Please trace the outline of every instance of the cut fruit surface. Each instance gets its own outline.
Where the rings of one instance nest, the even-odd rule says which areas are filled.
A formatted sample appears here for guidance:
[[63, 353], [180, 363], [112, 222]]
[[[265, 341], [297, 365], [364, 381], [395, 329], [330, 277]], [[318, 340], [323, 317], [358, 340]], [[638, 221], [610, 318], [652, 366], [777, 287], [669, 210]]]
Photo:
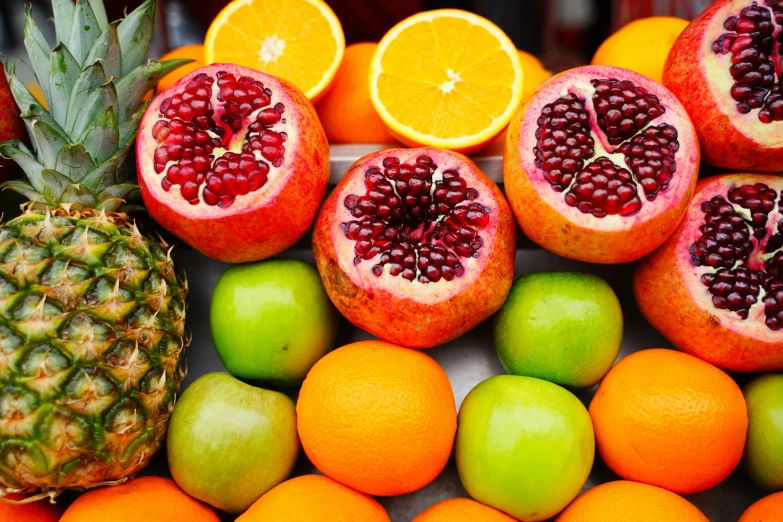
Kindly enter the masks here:
[[692, 193], [698, 172], [699, 148], [693, 127], [683, 107], [665, 88], [646, 77], [628, 70], [612, 67], [590, 66], [573, 69], [550, 79], [520, 106], [509, 127], [504, 159], [504, 180], [509, 201], [523, 231], [537, 243], [559, 255], [589, 262], [616, 263], [633, 261], [652, 251], [671, 234], [682, 216]]
[[766, 371], [783, 369], [783, 184], [783, 178], [767, 175], [733, 174], [708, 178], [699, 182], [696, 193], [680, 226], [664, 246], [640, 263], [634, 281], [637, 300], [645, 317], [678, 348], [723, 368], [735, 371]]
[[664, 71], [663, 82], [682, 102], [694, 121], [702, 146], [705, 161], [722, 168], [770, 172], [783, 171], [783, 3], [779, 0], [719, 0], [714, 2], [685, 29], [672, 48]]
[[205, 56], [207, 64], [220, 63], [231, 63], [259, 70], [288, 81], [300, 88], [311, 101], [316, 102], [330, 85], [343, 58], [345, 46], [345, 39], [339, 20], [329, 6], [323, 0], [234, 0], [225, 7], [210, 25], [205, 41]]
[[465, 153], [477, 150], [490, 141], [503, 130], [522, 97], [523, 73], [519, 55], [511, 40], [496, 26], [484, 18], [462, 10], [444, 9], [419, 13], [401, 22], [390, 30], [381, 41], [372, 62], [370, 72], [370, 92], [374, 106], [394, 136], [407, 145], [439, 147]]
[[429, 148], [415, 149], [392, 149], [372, 154], [358, 160], [346, 174], [322, 207], [314, 229], [313, 244], [316, 261], [328, 294], [341, 312], [355, 324], [386, 340], [410, 347], [431, 347], [455, 338], [485, 319], [500, 308], [509, 291], [513, 274], [515, 238], [513, 218], [506, 202], [499, 190], [470, 160], [460, 154]]
[[295, 86], [264, 73], [229, 64], [213, 64], [189, 74], [153, 101], [142, 120], [137, 145], [139, 183], [144, 201], [152, 217], [167, 229], [204, 254], [228, 262], [248, 262], [272, 256], [288, 248], [306, 232], [314, 218], [328, 182], [329, 154], [326, 137], [311, 104]]

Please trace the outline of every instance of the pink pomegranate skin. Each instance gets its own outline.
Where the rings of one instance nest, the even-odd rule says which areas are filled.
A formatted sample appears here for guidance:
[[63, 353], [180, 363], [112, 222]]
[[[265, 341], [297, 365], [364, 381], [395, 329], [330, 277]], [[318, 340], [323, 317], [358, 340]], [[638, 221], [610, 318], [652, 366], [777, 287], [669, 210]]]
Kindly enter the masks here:
[[[661, 245], [673, 232], [686, 209], [696, 183], [699, 164], [699, 148], [692, 125], [687, 116], [674, 114], [671, 109], [663, 116], [680, 131], [681, 146], [677, 159], [678, 168], [671, 186], [651, 203], [643, 199], [642, 211], [629, 217], [609, 216], [603, 220], [614, 218], [619, 225], [615, 227], [588, 214], [582, 214], [562, 204], [562, 192], [554, 192], [542, 183], [534, 184], [530, 176], [539, 176], [540, 170], [532, 166], [532, 147], [523, 146], [523, 133], [527, 133], [526, 141], [533, 134], [536, 119], [525, 122], [531, 104], [541, 105], [560, 94], [547, 95], [546, 91], [561, 92], [558, 83], [567, 85], [575, 74], [583, 79], [612, 77], [620, 74], [619, 79], [632, 81], [641, 86], [660, 85], [636, 73], [611, 67], [591, 66], [569, 70], [552, 77], [527, 96], [512, 118], [508, 130], [504, 155], [504, 179], [506, 195], [516, 218], [526, 236], [548, 250], [563, 257], [601, 264], [625, 263], [637, 260]], [[539, 92], [547, 98], [543, 102], [539, 98]], [[595, 136], [602, 131], [593, 128]], [[597, 151], [592, 162], [600, 155]], [[667, 103], [674, 100], [662, 99]], [[616, 165], [626, 167], [621, 162]]]
[[[149, 213], [158, 223], [204, 255], [223, 262], [238, 263], [257, 261], [273, 256], [289, 248], [305, 234], [312, 224], [325, 193], [329, 178], [329, 148], [327, 138], [311, 103], [297, 87], [285, 81], [261, 72], [230, 64], [214, 64], [197, 70], [183, 78], [163, 94], [153, 100], [141, 123], [137, 145], [137, 162], [141, 194]], [[152, 189], [151, 184], [161, 185], [161, 176], [152, 169], [156, 143], [150, 136], [151, 129], [159, 118], [160, 106], [165, 98], [181, 90], [196, 76], [203, 73], [213, 76], [219, 71], [226, 71], [238, 77], [244, 75], [258, 80], [273, 91], [272, 105], [278, 102], [284, 104], [285, 130], [289, 136], [283, 165], [269, 172], [269, 182], [259, 190], [237, 198], [234, 204], [225, 209], [205, 205], [204, 200], [193, 206], [173, 192], [167, 193]], [[219, 109], [212, 98], [217, 120]]]
[[730, 95], [730, 85], [712, 81], [725, 74], [728, 78], [729, 62], [721, 63], [711, 49], [712, 44], [721, 34], [726, 33], [723, 22], [729, 17], [738, 15], [742, 8], [753, 5], [751, 0], [716, 0], [696, 18], [692, 22], [677, 39], [668, 57], [663, 74], [663, 84], [677, 96], [691, 117], [700, 141], [703, 160], [714, 166], [737, 171], [778, 172], [783, 170], [783, 121], [760, 125], [755, 111], [745, 115], [738, 112]]
[[[350, 168], [323, 205], [315, 224], [313, 235], [313, 249], [317, 266], [328, 294], [341, 313], [354, 324], [380, 338], [399, 345], [415, 348], [431, 348], [458, 337], [495, 313], [505, 302], [513, 279], [516, 239], [515, 226], [510, 209], [500, 190], [466, 157], [458, 153], [429, 148], [412, 149], [390, 149], [363, 157]], [[465, 263], [465, 274], [452, 280], [423, 285], [384, 273], [380, 278], [370, 274], [370, 263], [364, 262], [354, 265], [353, 243], [345, 240], [340, 224], [346, 221], [345, 199], [362, 181], [369, 166], [380, 166], [386, 157], [397, 157], [404, 162], [422, 155], [430, 156], [441, 169], [454, 168], [467, 180], [467, 185], [479, 191], [479, 199], [490, 211], [491, 221], [484, 231], [484, 243], [478, 255]]]
[[[693, 264], [690, 254], [691, 247], [700, 235], [699, 227], [705, 223], [701, 205], [716, 195], [726, 196], [730, 187], [762, 183], [780, 192], [783, 188], [783, 177], [746, 173], [721, 175], [700, 180], [693, 199], [684, 219], [669, 240], [653, 253], [639, 262], [634, 275], [634, 291], [637, 302], [645, 318], [677, 348], [729, 371], [746, 372], [775, 371], [783, 369], [783, 331], [769, 329], [764, 323], [765, 304], [761, 300], [751, 308], [747, 318], [743, 319], [730, 310], [714, 308], [707, 287], [700, 281], [700, 269]], [[759, 264], [762, 251], [754, 240], [755, 247], [752, 256], [751, 269], [764, 269]], [[780, 216], [776, 210], [764, 243], [768, 241]]]

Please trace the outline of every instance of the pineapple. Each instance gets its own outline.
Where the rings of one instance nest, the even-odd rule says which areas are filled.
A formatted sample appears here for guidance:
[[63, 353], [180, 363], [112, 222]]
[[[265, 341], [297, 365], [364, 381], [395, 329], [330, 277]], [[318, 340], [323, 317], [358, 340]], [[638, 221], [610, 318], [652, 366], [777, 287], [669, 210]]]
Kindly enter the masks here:
[[160, 77], [186, 61], [153, 62], [145, 60], [153, 31], [155, 4], [148, 0], [120, 22], [109, 23], [101, 0], [53, 0], [57, 45], [51, 49], [27, 10], [24, 32], [29, 59], [51, 110], [44, 110], [18, 78], [12, 65], [6, 64], [6, 74], [30, 136], [32, 150], [19, 141], [0, 143], [0, 153], [18, 163], [29, 182], [9, 181], [2, 186], [20, 192], [30, 200], [21, 216], [0, 226], [0, 493], [39, 491], [53, 495], [64, 488], [93, 486], [122, 481], [140, 470], [159, 448], [186, 368], [182, 356], [189, 340], [185, 324], [187, 284], [176, 275], [168, 247], [162, 240], [144, 236], [122, 210], [124, 202], [135, 195], [133, 149], [138, 125], [147, 104], [143, 99]]

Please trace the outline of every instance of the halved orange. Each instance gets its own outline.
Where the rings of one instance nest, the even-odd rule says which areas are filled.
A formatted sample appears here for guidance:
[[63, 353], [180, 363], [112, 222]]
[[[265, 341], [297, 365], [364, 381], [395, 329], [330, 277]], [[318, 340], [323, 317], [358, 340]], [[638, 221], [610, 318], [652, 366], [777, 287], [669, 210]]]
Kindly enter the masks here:
[[523, 70], [517, 50], [512, 42], [503, 31], [487, 19], [462, 10], [444, 9], [418, 13], [397, 24], [383, 37], [373, 58], [370, 70], [370, 94], [377, 112], [395, 137], [409, 146], [430, 146], [462, 152], [476, 151], [490, 141], [504, 129], [521, 100], [523, 88]]
[[233, 63], [265, 72], [289, 81], [301, 89], [313, 103], [329, 88], [343, 57], [345, 46], [344, 34], [338, 18], [323, 0], [234, 0], [227, 5], [213, 21], [207, 33], [204, 45], [206, 63]]

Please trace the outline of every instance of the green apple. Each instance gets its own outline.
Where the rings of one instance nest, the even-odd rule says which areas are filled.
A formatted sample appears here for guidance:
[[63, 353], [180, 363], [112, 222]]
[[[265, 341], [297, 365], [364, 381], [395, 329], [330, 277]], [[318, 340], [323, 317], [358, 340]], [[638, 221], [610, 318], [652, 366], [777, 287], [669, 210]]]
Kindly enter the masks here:
[[748, 408], [748, 419], [749, 423], [744, 460], [745, 469], [753, 480], [762, 488], [772, 491], [783, 491], [783, 374], [770, 374], [756, 378], [745, 386], [743, 390]]
[[592, 467], [595, 449], [593, 427], [587, 410], [572, 393], [552, 383], [535, 378], [507, 375], [488, 378], [470, 391], [460, 408], [455, 450], [457, 468], [464, 487], [473, 499], [503, 511], [523, 522], [544, 521], [561, 511], [577, 496], [587, 479]]
[[198, 378], [185, 391], [177, 403], [169, 423], [167, 442], [168, 463], [173, 478], [186, 493], [219, 509], [234, 514], [243, 512], [266, 492], [286, 479], [291, 473], [296, 462], [300, 447], [294, 402], [284, 394], [248, 385], [223, 372], [214, 372]]
[[622, 340], [623, 321], [620, 303], [610, 286], [602, 279], [590, 274], [575, 272], [550, 272], [523, 275], [515, 280], [507, 301], [495, 317], [494, 324], [495, 347], [503, 365], [510, 374], [535, 377], [566, 386], [589, 387], [599, 382], [611, 367], [619, 352]]
[[215, 287], [211, 302], [210, 321], [213, 341], [221, 360], [231, 374], [242, 379], [256, 379], [272, 386], [294, 386], [300, 384], [311, 367], [332, 348], [336, 337], [339, 315], [329, 299], [315, 268], [301, 261], [274, 259], [257, 263], [233, 266], [223, 274]]

